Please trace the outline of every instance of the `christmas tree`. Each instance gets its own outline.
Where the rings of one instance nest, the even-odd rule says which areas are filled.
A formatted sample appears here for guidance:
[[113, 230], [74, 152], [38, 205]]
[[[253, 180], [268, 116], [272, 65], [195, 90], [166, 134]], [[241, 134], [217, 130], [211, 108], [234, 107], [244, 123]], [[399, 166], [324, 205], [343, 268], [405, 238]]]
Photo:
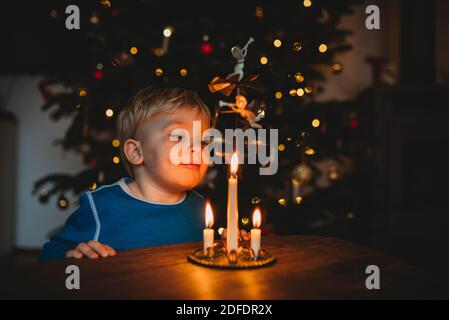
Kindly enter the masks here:
[[[360, 176], [354, 168], [359, 152], [357, 145], [364, 137], [359, 125], [362, 120], [356, 111], [354, 102], [320, 103], [314, 99], [322, 92], [326, 74], [343, 72], [344, 67], [338, 60], [338, 55], [351, 48], [345, 40], [350, 31], [337, 28], [342, 16], [351, 13], [351, 6], [358, 2], [353, 0], [287, 1], [230, 1], [212, 4], [205, 1], [103, 1], [81, 4], [81, 28], [74, 39], [79, 43], [79, 61], [74, 62], [78, 68], [54, 68], [40, 84], [40, 89], [46, 100], [43, 109], [56, 121], [62, 117], [70, 117], [74, 120], [65, 135], [57, 141], [64, 150], [74, 150], [82, 154], [86, 169], [74, 175], [56, 173], [45, 177], [35, 183], [35, 191], [43, 202], [55, 195], [61, 208], [67, 207], [66, 192], [72, 191], [76, 194], [114, 182], [126, 175], [119, 156], [120, 141], [115, 136], [115, 118], [138, 89], [149, 85], [178, 86], [197, 91], [218, 117], [216, 123], [218, 129], [248, 126], [248, 122], [237, 114], [221, 114], [222, 106], [234, 103], [238, 93], [244, 96], [255, 115], [265, 114], [258, 122], [263, 128], [279, 128], [279, 171], [273, 176], [259, 176], [257, 164], [243, 166], [239, 195], [242, 228], [247, 226], [252, 205], [260, 205], [269, 216], [268, 221], [276, 232], [296, 232], [331, 225], [342, 217], [349, 220], [354, 219], [355, 197], [351, 187]], [[218, 209], [219, 221], [224, 222], [225, 212], [227, 167], [217, 165], [210, 168], [200, 191], [212, 199]], [[243, 77], [233, 77], [234, 90], [225, 95], [210, 89], [234, 71], [236, 61], [231, 48], [242, 47], [247, 43]], [[67, 16], [64, 5], [58, 4], [49, 10], [49, 18], [56, 27], [63, 25]], [[53, 84], [62, 84], [68, 89], [57, 93], [52, 92]]]

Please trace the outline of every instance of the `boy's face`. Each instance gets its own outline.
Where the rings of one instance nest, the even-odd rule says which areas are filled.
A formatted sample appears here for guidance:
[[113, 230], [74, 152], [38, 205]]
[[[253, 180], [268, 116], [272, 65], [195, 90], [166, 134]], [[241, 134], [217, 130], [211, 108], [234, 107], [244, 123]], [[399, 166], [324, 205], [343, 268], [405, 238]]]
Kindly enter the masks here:
[[[197, 148], [189, 148], [189, 160], [183, 161], [179, 164], [172, 163], [170, 155], [173, 148], [179, 141], [173, 141], [173, 130], [178, 129], [184, 130], [189, 133], [191, 146], [194, 135], [194, 121], [201, 121], [201, 135], [209, 128], [209, 124], [197, 108], [186, 106], [177, 112], [170, 114], [163, 113], [151, 118], [148, 122], [143, 124], [141, 130], [141, 141], [142, 155], [144, 160], [142, 165], [147, 175], [152, 178], [155, 183], [164, 188], [178, 192], [191, 189], [198, 185], [207, 171], [208, 165], [201, 161], [198, 165], [203, 147]], [[194, 157], [197, 160], [195, 165]]]

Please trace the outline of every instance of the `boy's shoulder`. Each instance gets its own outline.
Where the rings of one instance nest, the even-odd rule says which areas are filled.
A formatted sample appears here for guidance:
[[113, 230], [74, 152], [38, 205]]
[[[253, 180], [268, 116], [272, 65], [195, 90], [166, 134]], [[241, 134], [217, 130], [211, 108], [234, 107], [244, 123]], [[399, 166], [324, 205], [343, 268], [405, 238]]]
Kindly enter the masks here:
[[109, 197], [113, 195], [115, 193], [120, 192], [122, 188], [121, 184], [125, 182], [125, 179], [123, 178], [114, 183], [106, 185], [101, 186], [96, 189], [91, 190], [87, 192], [86, 193], [87, 196], [91, 195], [95, 197], [96, 199], [98, 198]]
[[[101, 186], [97, 189], [86, 192], [87, 199], [91, 198], [94, 202], [104, 202], [109, 203], [114, 198], [117, 200], [121, 198], [124, 199], [131, 199], [138, 200], [130, 192], [126, 184], [132, 181], [132, 179], [126, 177], [119, 180], [115, 183]], [[193, 189], [187, 191], [185, 200], [198, 204], [204, 204], [205, 200], [204, 196], [197, 191]]]
[[114, 183], [101, 186], [93, 190], [88, 191], [84, 193], [81, 197], [81, 202], [85, 202], [88, 203], [92, 211], [95, 211], [106, 208], [111, 208], [121, 206], [127, 200], [125, 196], [121, 185], [126, 180], [120, 179]]

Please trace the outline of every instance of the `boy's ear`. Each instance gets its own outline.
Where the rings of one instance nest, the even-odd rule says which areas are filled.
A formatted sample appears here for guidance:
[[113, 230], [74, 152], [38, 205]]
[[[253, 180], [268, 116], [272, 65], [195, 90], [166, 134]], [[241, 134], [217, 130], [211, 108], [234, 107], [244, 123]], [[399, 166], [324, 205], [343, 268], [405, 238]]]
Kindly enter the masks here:
[[137, 166], [142, 164], [144, 160], [142, 153], [141, 147], [141, 143], [139, 141], [132, 139], [127, 139], [124, 144], [124, 153], [128, 161], [132, 164]]

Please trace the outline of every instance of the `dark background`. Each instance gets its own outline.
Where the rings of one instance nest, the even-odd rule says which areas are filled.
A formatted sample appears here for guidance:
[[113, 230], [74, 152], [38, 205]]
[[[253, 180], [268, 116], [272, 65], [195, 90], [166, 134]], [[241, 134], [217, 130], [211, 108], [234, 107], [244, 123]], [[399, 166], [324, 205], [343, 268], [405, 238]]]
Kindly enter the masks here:
[[[300, 206], [290, 202], [285, 205], [278, 205], [282, 194], [289, 194], [289, 176], [292, 166], [286, 165], [280, 176], [281, 181], [254, 180], [246, 176], [241, 185], [243, 212], [248, 212], [256, 204], [260, 204], [267, 214], [266, 232], [277, 234], [318, 234], [339, 237], [384, 250], [412, 264], [435, 273], [445, 281], [449, 259], [449, 215], [447, 196], [449, 178], [448, 157], [449, 136], [447, 132], [449, 91], [447, 73], [440, 77], [437, 57], [437, 41], [441, 38], [437, 26], [437, 15], [449, 18], [449, 12], [440, 12], [448, 7], [440, 1], [395, 1], [395, 6], [378, 0], [382, 16], [395, 15], [400, 18], [392, 29], [377, 31], [398, 34], [397, 44], [398, 50], [396, 81], [389, 83], [383, 80], [385, 61], [380, 57], [367, 57], [367, 64], [372, 65], [372, 83], [348, 100], [322, 102], [312, 99], [299, 111], [268, 117], [266, 124], [304, 127], [298, 117], [308, 123], [312, 113], [328, 120], [329, 130], [325, 135], [313, 134], [309, 138], [319, 151], [317, 157], [312, 159], [302, 156], [302, 163], [308, 164], [318, 176], [326, 173], [313, 164], [328, 157], [349, 156], [352, 160], [351, 173], [322, 189], [311, 183], [311, 191]], [[59, 22], [49, 18], [50, 8], [63, 7], [60, 1], [31, 1], [1, 4], [0, 37], [3, 43], [0, 52], [0, 73], [5, 76], [18, 75], [41, 75], [48, 78], [55, 77], [69, 82], [91, 69], [95, 60], [91, 51], [92, 43], [86, 40], [84, 33], [68, 32]], [[176, 13], [205, 18], [214, 9], [214, 19], [207, 24], [211, 35], [218, 26], [237, 23], [232, 17], [236, 11], [254, 7], [255, 2], [223, 3], [204, 3], [176, 2], [176, 10], [172, 12], [170, 8], [175, 2], [130, 1], [121, 5], [123, 15], [128, 11], [136, 14], [126, 22], [130, 30], [139, 29], [141, 21], [151, 25], [145, 18], [148, 13], [137, 9], [150, 3], [159, 17], [165, 12], [176, 23]], [[223, 76], [232, 70], [232, 60], [226, 51], [215, 47], [217, 61], [224, 61], [212, 71]], [[222, 173], [215, 182], [216, 189], [203, 188], [202, 192], [214, 199], [219, 209], [224, 200], [217, 196], [225, 186], [225, 177]], [[229, 47], [233, 43], [244, 43], [254, 30], [244, 28], [242, 23], [242, 32], [221, 35]], [[21, 261], [23, 255], [34, 257], [35, 251], [30, 253], [14, 246], [6, 261]], [[204, 87], [198, 88], [209, 105], [216, 103], [217, 97], [207, 92], [206, 81]], [[78, 191], [85, 190], [84, 180], [65, 180]], [[332, 147], [338, 139], [343, 139], [350, 146], [342, 152]], [[0, 109], [3, 121], [14, 123], [14, 117]], [[192, 31], [202, 27], [201, 19], [191, 19]], [[357, 113], [356, 130], [352, 130], [350, 114]], [[209, 71], [195, 81], [193, 87], [205, 79], [211, 79]], [[271, 190], [252, 191], [260, 185], [273, 186]], [[340, 120], [340, 130], [333, 131], [330, 124]], [[57, 189], [52, 196], [60, 200], [64, 193]], [[111, 181], [123, 174], [123, 171], [113, 171]], [[346, 65], [344, 72], [357, 72], [356, 68]], [[200, 64], [204, 56], [189, 57]], [[8, 176], [10, 180], [4, 186], [14, 185], [14, 176]], [[295, 13], [285, 10], [286, 19]], [[249, 62], [248, 69], [260, 70]], [[82, 25], [90, 23], [83, 16]], [[257, 98], [263, 99], [267, 97], [264, 92]], [[371, 3], [366, 1], [359, 5], [364, 7]], [[260, 202], [253, 202], [254, 197], [260, 198]], [[290, 136], [287, 130], [282, 138]], [[223, 224], [223, 215], [217, 220]], [[109, 47], [111, 53], [118, 48]], [[29, 108], [41, 108], [38, 104]], [[17, 162], [26, 161], [18, 157]], [[228, 29], [236, 31], [235, 26]]]

